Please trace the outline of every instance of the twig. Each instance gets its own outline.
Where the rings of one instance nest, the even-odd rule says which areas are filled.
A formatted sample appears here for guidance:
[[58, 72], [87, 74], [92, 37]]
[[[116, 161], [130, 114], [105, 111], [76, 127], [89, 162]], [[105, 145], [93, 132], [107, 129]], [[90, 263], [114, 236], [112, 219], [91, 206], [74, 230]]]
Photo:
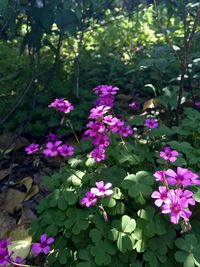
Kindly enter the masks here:
[[176, 122], [177, 126], [179, 125], [180, 117], [181, 101], [183, 96], [184, 88], [184, 78], [187, 71], [189, 58], [189, 51], [192, 40], [196, 31], [197, 27], [200, 17], [200, 6], [199, 4], [197, 11], [194, 23], [193, 24], [191, 32], [188, 35], [187, 30], [187, 17], [188, 13], [186, 8], [185, 7], [184, 26], [184, 55], [182, 63], [181, 72], [181, 77], [179, 85], [178, 102], [176, 110]]
[[15, 103], [11, 109], [6, 113], [0, 121], [0, 126], [4, 124], [7, 120], [13, 113], [16, 109], [21, 103], [26, 95], [30, 89], [35, 79], [35, 75], [33, 71], [32, 76], [30, 80], [22, 92], [17, 99]]

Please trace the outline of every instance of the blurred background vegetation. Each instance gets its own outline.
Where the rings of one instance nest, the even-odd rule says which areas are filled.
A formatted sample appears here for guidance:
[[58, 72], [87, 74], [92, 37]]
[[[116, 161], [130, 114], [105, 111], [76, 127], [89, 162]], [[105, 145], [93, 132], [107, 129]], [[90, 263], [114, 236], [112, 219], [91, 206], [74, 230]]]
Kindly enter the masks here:
[[[117, 86], [121, 89], [118, 98], [122, 114], [128, 111], [128, 102], [157, 97], [165, 105], [170, 105], [172, 110], [176, 108], [181, 70], [177, 57], [182, 60], [184, 53], [184, 37], [186, 29], [191, 29], [195, 19], [198, 1], [174, 0], [157, 1], [139, 0], [7, 0], [0, 0], [0, 126], [2, 132], [15, 132], [37, 138], [52, 132], [68, 134], [68, 129], [59, 129], [59, 117], [46, 107], [55, 97], [64, 97], [70, 100], [76, 108], [70, 115], [75, 129], [82, 132], [86, 122], [88, 113], [94, 99], [92, 92], [93, 87], [102, 84]], [[185, 94], [198, 99], [198, 92], [200, 81], [200, 34], [198, 25], [192, 41], [185, 77]]]

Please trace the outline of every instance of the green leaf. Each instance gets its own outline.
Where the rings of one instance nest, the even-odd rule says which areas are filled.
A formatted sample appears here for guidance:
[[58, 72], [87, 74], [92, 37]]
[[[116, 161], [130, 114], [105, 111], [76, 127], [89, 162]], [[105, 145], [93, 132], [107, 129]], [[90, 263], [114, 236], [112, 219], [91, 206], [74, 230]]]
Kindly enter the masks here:
[[158, 265], [158, 261], [156, 255], [151, 251], [147, 251], [146, 253], [145, 251], [143, 258], [144, 256], [144, 260], [148, 261], [150, 266], [153, 267], [157, 267]]
[[175, 256], [175, 258], [178, 262], [183, 263], [187, 257], [188, 255], [188, 253], [183, 251], [177, 251], [174, 256]]
[[69, 205], [73, 205], [77, 202], [78, 198], [79, 197], [75, 194], [74, 190], [67, 189], [67, 190], [63, 192], [64, 199], [68, 202]]
[[133, 238], [131, 238], [133, 237], [120, 232], [117, 240], [117, 246], [120, 252], [121, 251], [123, 253], [124, 253], [129, 250], [130, 252], [133, 249], [135, 242]]
[[121, 226], [124, 233], [131, 233], [135, 230], [136, 226], [136, 223], [134, 219], [130, 219], [130, 217], [126, 215], [125, 214], [122, 218], [122, 222]]
[[111, 197], [106, 197], [108, 198], [104, 198], [102, 201], [102, 205], [106, 207], [113, 208], [111, 207], [115, 207], [116, 203], [115, 199]]
[[102, 237], [101, 232], [97, 229], [92, 229], [89, 234], [89, 236], [95, 244], [95, 242], [99, 242], [100, 241]]

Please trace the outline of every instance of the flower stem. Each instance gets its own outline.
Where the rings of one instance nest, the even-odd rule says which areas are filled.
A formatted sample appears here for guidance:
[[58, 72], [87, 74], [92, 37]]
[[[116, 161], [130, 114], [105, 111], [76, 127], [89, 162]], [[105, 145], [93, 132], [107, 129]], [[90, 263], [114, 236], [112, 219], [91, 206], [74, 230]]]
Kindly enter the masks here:
[[73, 133], [78, 144], [80, 145], [80, 142], [78, 137], [74, 129], [72, 124], [71, 123], [69, 119], [66, 120], [66, 121], [68, 124]]

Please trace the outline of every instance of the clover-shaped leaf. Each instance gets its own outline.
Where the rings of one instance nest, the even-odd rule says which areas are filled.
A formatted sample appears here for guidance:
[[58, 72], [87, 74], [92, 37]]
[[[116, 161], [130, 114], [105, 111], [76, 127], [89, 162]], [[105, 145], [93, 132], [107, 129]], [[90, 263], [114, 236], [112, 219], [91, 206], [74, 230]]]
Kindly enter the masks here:
[[177, 261], [182, 263], [183, 261], [184, 267], [187, 267], [200, 266], [200, 250], [198, 241], [195, 235], [193, 234], [189, 234], [184, 237], [185, 238], [180, 238], [176, 239], [175, 243], [178, 248], [182, 250], [175, 253], [175, 258]]
[[154, 182], [153, 176], [148, 173], [149, 172], [144, 171], [140, 171], [134, 175], [134, 174], [129, 175], [125, 177], [122, 183], [122, 188], [127, 189], [130, 196], [134, 198], [138, 197], [140, 194], [147, 197], [148, 196], [151, 194], [152, 190], [151, 184], [152, 186]]
[[89, 226], [88, 219], [88, 215], [89, 215], [88, 211], [82, 210], [75, 208], [70, 208], [69, 210], [68, 208], [67, 215], [68, 219], [65, 222], [65, 227], [68, 229], [72, 229], [72, 232], [75, 234], [81, 234], [79, 233], [83, 230], [86, 230]]
[[135, 243], [133, 236], [131, 235], [133, 231], [134, 231], [136, 227], [136, 223], [135, 220], [126, 215], [125, 215], [119, 220], [117, 220], [113, 221], [112, 225], [113, 227], [108, 234], [109, 239], [115, 241], [117, 241], [117, 246], [120, 251], [124, 253], [125, 252], [129, 250], [132, 250]]
[[116, 252], [116, 248], [107, 240], [103, 240], [105, 241], [100, 240], [97, 244], [96, 242], [95, 245], [91, 247], [90, 251], [92, 255], [94, 258], [96, 264], [100, 266], [105, 265], [107, 265], [111, 263], [111, 259], [112, 259], [110, 255], [114, 255]]

